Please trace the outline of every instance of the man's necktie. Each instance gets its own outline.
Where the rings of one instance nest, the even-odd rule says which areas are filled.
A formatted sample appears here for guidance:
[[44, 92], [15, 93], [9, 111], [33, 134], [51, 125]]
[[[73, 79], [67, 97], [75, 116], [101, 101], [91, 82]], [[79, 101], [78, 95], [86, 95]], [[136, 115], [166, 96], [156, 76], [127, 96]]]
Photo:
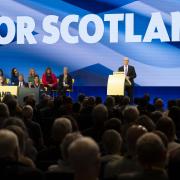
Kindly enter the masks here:
[[125, 67], [125, 75], [127, 75], [128, 71], [128, 69], [126, 65]]

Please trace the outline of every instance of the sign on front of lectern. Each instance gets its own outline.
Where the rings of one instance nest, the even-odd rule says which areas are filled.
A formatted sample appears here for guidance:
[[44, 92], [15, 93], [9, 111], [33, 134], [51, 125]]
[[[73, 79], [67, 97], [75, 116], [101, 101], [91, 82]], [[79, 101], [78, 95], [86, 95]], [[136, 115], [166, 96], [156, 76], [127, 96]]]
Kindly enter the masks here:
[[113, 75], [109, 75], [107, 89], [107, 95], [116, 96], [114, 95], [124, 96], [125, 80], [126, 78], [124, 72], [114, 72]]

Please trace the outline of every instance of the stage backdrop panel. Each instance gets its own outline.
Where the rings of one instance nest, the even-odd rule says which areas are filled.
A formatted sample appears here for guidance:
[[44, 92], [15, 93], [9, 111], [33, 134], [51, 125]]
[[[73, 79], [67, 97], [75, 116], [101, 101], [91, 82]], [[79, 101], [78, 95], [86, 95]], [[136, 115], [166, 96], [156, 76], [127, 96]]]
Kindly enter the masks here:
[[[10, 77], [10, 72], [13, 67], [16, 67], [27, 79], [28, 71], [32, 66], [36, 69], [37, 73], [41, 76], [46, 67], [50, 66], [57, 75], [61, 74], [64, 66], [67, 66], [74, 77], [76, 86], [106, 86], [108, 75], [117, 70], [122, 63], [123, 56], [128, 56], [130, 59], [130, 64], [135, 66], [137, 73], [137, 77], [135, 81], [136, 85], [143, 86], [180, 86], [180, 46], [179, 42], [175, 43], [168, 43], [157, 40], [150, 43], [128, 43], [124, 41], [125, 29], [125, 22], [119, 23], [119, 43], [109, 43], [109, 23], [105, 23], [105, 32], [101, 41], [94, 44], [88, 44], [81, 41], [77, 44], [69, 44], [64, 42], [61, 37], [55, 45], [49, 45], [42, 43], [42, 37], [44, 33], [42, 29], [42, 22], [45, 17], [50, 14], [59, 16], [59, 21], [56, 27], [59, 27], [62, 19], [69, 14], [76, 14], [80, 16], [80, 18], [91, 13], [96, 14], [103, 18], [105, 14], [128, 13], [134, 13], [135, 17], [135, 21], [134, 26], [136, 34], [144, 34], [147, 28], [152, 12], [160, 12], [162, 16], [169, 35], [171, 35], [171, 24], [170, 13], [173, 12], [180, 11], [180, 0], [142, 0], [138, 1], [132, 0], [48, 0], [0, 0], [0, 16], [6, 16], [11, 17], [16, 24], [17, 16], [29, 16], [35, 19], [36, 27], [33, 33], [39, 44], [31, 45], [27, 44], [21, 45], [17, 45], [15, 37], [12, 43], [0, 47], [0, 68], [4, 69], [6, 77]], [[73, 23], [72, 24], [69, 30], [71, 34], [78, 35], [78, 25]], [[0, 35], [6, 35], [8, 29], [1, 24], [0, 29]], [[88, 27], [89, 34], [93, 34], [95, 26], [91, 23]]]

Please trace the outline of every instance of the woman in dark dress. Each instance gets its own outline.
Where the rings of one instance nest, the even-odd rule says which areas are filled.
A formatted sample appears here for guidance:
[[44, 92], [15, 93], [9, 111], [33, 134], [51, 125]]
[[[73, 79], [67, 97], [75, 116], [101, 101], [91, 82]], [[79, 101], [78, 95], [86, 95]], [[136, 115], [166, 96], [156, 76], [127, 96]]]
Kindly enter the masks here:
[[17, 69], [15, 68], [13, 68], [11, 72], [11, 85], [18, 86], [19, 82], [18, 77], [19, 77], [19, 73]]

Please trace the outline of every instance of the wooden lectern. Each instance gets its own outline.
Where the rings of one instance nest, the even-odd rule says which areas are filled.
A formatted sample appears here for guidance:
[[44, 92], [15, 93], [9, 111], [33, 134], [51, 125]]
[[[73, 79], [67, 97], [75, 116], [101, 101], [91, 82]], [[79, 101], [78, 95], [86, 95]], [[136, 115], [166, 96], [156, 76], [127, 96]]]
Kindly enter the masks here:
[[107, 95], [116, 96], [116, 95], [123, 96], [124, 96], [125, 92], [125, 84], [127, 84], [131, 85], [131, 83], [126, 77], [124, 73], [125, 72], [114, 72], [113, 75], [109, 75], [107, 89]]

